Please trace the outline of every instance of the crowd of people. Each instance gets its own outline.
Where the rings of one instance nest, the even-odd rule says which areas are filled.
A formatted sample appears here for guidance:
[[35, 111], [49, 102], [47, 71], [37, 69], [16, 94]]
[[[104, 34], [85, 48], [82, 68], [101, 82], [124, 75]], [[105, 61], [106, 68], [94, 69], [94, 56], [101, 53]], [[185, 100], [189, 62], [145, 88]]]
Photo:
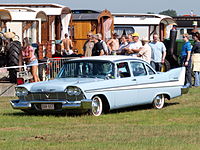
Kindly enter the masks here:
[[[88, 39], [85, 43], [83, 48], [84, 52], [84, 56], [88, 57], [92, 56], [113, 55], [129, 55], [135, 57], [139, 57], [150, 63], [153, 68], [157, 71], [161, 71], [163, 65], [165, 61], [166, 53], [166, 48], [164, 44], [164, 43], [159, 40], [159, 35], [155, 33], [153, 36], [153, 40], [151, 41], [145, 38], [140, 39], [139, 35], [137, 32], [127, 35], [129, 36], [125, 36], [123, 35], [119, 40], [118, 38], [118, 34], [114, 33], [112, 38], [106, 42], [102, 40], [102, 36], [100, 33], [93, 35], [90, 31], [88, 34]], [[194, 41], [193, 47], [189, 40], [189, 34], [183, 34], [183, 38], [184, 44], [182, 47], [181, 54], [181, 66], [185, 66], [186, 68], [185, 81], [185, 85], [183, 85], [187, 88], [192, 86], [200, 86], [200, 32], [196, 32], [192, 34], [192, 37]], [[192, 72], [194, 72], [194, 84], [192, 84]]]
[[154, 34], [153, 36], [153, 40], [151, 43], [148, 39], [144, 38], [140, 41], [140, 36], [137, 32], [130, 34], [127, 36], [123, 35], [119, 40], [118, 38], [118, 34], [114, 33], [112, 38], [106, 42], [102, 40], [102, 36], [100, 33], [93, 35], [90, 31], [87, 36], [88, 36], [88, 40], [85, 43], [83, 47], [84, 55], [86, 57], [94, 56], [111, 55], [129, 55], [135, 57], [139, 57], [151, 64], [156, 71], [161, 71], [162, 64], [164, 63], [165, 58], [166, 54], [166, 50], [165, 46], [161, 41], [160, 43], [159, 38], [158, 34]]
[[[164, 64], [166, 55], [166, 48], [163, 42], [159, 41], [159, 35], [155, 33], [153, 36], [153, 40], [151, 41], [145, 38], [140, 39], [140, 35], [136, 32], [128, 35], [129, 36], [123, 36], [118, 40], [118, 34], [114, 33], [112, 38], [106, 42], [102, 40], [102, 36], [100, 33], [96, 34], [92, 34], [90, 31], [87, 35], [88, 38], [83, 47], [84, 55], [86, 57], [94, 56], [113, 55], [127, 55], [135, 57], [139, 57], [151, 64], [152, 67], [157, 71], [161, 71], [162, 65]], [[184, 44], [181, 51], [181, 65], [186, 67], [185, 82], [185, 87], [192, 87], [192, 72], [194, 72], [194, 82], [193, 86], [200, 86], [200, 32], [196, 32], [191, 35], [194, 41], [193, 47], [189, 40], [189, 34], [183, 34], [183, 38]], [[23, 45], [22, 54], [24, 61], [28, 64], [32, 66], [31, 71], [35, 82], [39, 81], [38, 74], [37, 76], [38, 62], [36, 57], [34, 54], [34, 50], [29, 43], [28, 38], [23, 38]], [[74, 53], [72, 50], [73, 45], [71, 40], [66, 33], [65, 35], [65, 39], [62, 40], [62, 45], [61, 49], [62, 54], [70, 55]]]
[[[195, 86], [200, 86], [200, 33], [198, 32], [194, 32], [196, 33], [192, 33], [192, 38], [194, 41], [194, 45], [192, 46], [191, 42], [189, 40], [189, 34], [183, 34], [184, 45], [182, 46], [181, 57], [181, 65], [186, 67], [185, 82], [185, 87], [191, 87], [192, 85]], [[192, 84], [192, 70], [194, 73], [194, 84]]]

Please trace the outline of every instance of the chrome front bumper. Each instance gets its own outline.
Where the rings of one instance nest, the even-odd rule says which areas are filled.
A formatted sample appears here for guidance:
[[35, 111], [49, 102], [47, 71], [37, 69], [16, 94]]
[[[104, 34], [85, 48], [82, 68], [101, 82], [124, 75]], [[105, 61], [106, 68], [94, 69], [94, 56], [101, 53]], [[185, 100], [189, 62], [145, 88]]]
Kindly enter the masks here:
[[87, 109], [91, 109], [92, 104], [92, 100], [90, 99], [82, 99], [84, 100], [76, 101], [68, 101], [64, 100], [54, 101], [36, 101], [38, 100], [32, 101], [25, 101], [15, 100], [11, 100], [10, 103], [14, 110], [15, 109], [19, 109], [23, 110], [35, 108], [37, 110], [39, 109], [35, 107], [34, 106], [42, 104], [55, 104], [53, 105], [59, 104], [61, 107], [59, 109], [55, 109], [55, 110], [59, 110], [76, 109], [83, 109], [83, 110]]

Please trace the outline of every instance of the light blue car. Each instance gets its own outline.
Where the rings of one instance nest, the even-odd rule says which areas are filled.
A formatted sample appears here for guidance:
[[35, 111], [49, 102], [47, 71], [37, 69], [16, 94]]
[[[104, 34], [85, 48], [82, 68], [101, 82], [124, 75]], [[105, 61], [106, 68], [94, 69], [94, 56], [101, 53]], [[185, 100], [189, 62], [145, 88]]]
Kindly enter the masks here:
[[37, 111], [41, 112], [50, 111], [67, 111], [65, 112], [74, 111], [88, 111], [95, 116], [99, 116], [103, 113], [109, 112], [109, 110], [145, 104], [152, 104], [154, 108], [161, 109], [164, 105], [165, 99], [170, 99], [182, 95], [182, 88], [184, 84], [185, 76], [185, 67], [176, 68], [164, 73], [158, 73], [146, 62], [138, 58], [134, 58], [130, 56], [99, 56], [95, 57], [80, 58], [67, 61], [63, 66], [57, 77], [52, 80], [34, 83], [23, 84], [16, 87], [16, 94], [20, 99], [9, 101], [14, 109], [20, 109], [26, 112], [32, 112]]

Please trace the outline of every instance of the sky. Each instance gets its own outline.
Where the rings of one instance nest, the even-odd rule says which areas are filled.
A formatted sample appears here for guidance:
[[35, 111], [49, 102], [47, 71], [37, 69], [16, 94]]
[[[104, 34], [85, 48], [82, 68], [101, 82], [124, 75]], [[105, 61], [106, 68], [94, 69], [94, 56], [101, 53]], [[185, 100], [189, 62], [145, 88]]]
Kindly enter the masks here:
[[48, 3], [55, 3], [67, 6], [71, 9], [83, 9], [102, 10], [107, 9], [113, 13], [121, 12], [126, 13], [145, 13], [150, 12], [157, 13], [161, 12], [165, 10], [172, 9], [176, 11], [178, 15], [183, 15], [190, 14], [191, 10], [193, 10], [194, 14], [200, 16], [200, 0], [136, 0], [86, 0], [0, 0], [1, 5], [2, 4], [9, 3]]

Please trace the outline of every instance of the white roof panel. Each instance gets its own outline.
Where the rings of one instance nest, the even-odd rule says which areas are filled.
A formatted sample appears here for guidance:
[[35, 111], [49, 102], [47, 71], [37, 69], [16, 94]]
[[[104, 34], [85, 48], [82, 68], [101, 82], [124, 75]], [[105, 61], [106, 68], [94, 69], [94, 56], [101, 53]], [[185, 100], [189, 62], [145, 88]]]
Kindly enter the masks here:
[[115, 13], [111, 14], [114, 16], [114, 24], [121, 24], [134, 25], [132, 24], [137, 25], [159, 25], [161, 22], [165, 24], [170, 24], [175, 23], [175, 22], [172, 17], [164, 15], [152, 14], [136, 14], [122, 13], [118, 14], [120, 13]]
[[38, 12], [30, 8], [26, 7], [0, 7], [0, 9], [3, 9], [9, 12], [11, 16], [12, 21], [31, 21], [36, 20], [36, 17], [38, 13], [41, 13], [41, 11], [38, 11]]
[[31, 20], [29, 21], [36, 20], [36, 18], [37, 12], [10, 12], [10, 13], [12, 17], [12, 21], [24, 21]]
[[32, 8], [33, 10], [38, 11], [42, 11], [46, 13], [46, 15], [61, 15], [62, 9], [63, 8], [52, 8], [48, 7], [50, 8], [44, 7], [46, 8]]

